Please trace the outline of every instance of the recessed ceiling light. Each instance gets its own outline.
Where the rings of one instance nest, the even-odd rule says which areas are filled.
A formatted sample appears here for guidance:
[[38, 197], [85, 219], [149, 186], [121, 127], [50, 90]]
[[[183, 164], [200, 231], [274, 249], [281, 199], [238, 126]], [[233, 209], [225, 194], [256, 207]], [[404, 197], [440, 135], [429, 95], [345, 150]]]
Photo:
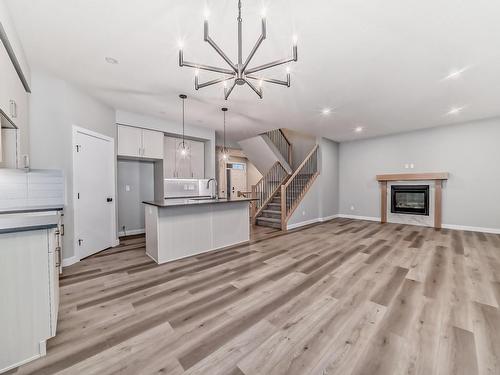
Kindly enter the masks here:
[[457, 115], [461, 113], [461, 111], [465, 108], [463, 107], [452, 107], [447, 113], [447, 115]]
[[354, 132], [359, 133], [363, 132], [364, 128], [362, 126], [358, 126], [354, 128]]
[[331, 108], [324, 108], [323, 110], [322, 108], [322, 113], [323, 115], [327, 115], [331, 114]]
[[110, 64], [117, 64], [120, 62], [116, 59], [111, 57], [105, 57], [105, 61]]
[[454, 80], [460, 78], [463, 72], [465, 72], [468, 68], [469, 67], [465, 67], [460, 69], [455, 69], [451, 70], [449, 74], [442, 79], [444, 80]]

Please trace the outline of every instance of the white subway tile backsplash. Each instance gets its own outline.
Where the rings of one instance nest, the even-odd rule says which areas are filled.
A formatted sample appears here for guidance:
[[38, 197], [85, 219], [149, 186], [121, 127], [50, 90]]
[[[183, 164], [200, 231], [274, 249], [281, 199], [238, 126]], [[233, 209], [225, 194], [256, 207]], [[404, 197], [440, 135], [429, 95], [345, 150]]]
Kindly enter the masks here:
[[28, 171], [24, 170], [4, 169], [0, 169], [0, 209], [25, 208], [50, 205], [53, 206], [62, 206], [64, 203], [64, 177], [62, 171], [58, 170], [32, 170]]

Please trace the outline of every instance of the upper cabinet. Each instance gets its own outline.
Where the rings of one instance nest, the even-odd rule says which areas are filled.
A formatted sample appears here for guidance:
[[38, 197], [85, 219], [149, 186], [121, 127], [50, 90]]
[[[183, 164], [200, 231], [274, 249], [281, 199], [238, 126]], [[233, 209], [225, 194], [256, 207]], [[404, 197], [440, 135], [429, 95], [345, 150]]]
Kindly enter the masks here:
[[160, 132], [143, 129], [142, 131], [143, 153], [143, 157], [155, 159], [163, 159], [164, 156], [163, 143], [164, 134]]
[[164, 144], [164, 178], [181, 178], [192, 179], [190, 178], [200, 179], [204, 178], [204, 158], [205, 149], [204, 142], [202, 142], [191, 140], [185, 140], [186, 154], [181, 154], [182, 143], [182, 139], [170, 137], [165, 137]]
[[[0, 90], [0, 109], [6, 121], [13, 127], [17, 129], [16, 143], [8, 146], [16, 149], [17, 159], [15, 164], [19, 167], [28, 167], [29, 156], [28, 102], [29, 84], [29, 67], [27, 66], [23, 51], [10, 19], [4, 2], [0, 2], [0, 75], [1, 79]], [[0, 159], [4, 158], [4, 154]]]
[[138, 128], [129, 126], [117, 125], [118, 141], [118, 145], [117, 152], [118, 156], [122, 156], [135, 158], [154, 159], [163, 159], [164, 155], [163, 148], [163, 142], [164, 134], [161, 132]]

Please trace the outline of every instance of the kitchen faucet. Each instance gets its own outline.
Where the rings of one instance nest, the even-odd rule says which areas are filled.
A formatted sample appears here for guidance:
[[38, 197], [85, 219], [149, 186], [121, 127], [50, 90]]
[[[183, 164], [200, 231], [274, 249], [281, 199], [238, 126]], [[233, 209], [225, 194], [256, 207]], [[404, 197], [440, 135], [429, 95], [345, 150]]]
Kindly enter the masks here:
[[214, 181], [215, 193], [213, 188], [212, 191], [211, 198], [213, 199], [217, 199], [218, 197], [218, 193], [217, 195], [218, 189], [218, 184], [216, 179], [214, 178], [210, 178], [207, 182], [207, 190], [210, 186], [210, 182], [213, 181]]

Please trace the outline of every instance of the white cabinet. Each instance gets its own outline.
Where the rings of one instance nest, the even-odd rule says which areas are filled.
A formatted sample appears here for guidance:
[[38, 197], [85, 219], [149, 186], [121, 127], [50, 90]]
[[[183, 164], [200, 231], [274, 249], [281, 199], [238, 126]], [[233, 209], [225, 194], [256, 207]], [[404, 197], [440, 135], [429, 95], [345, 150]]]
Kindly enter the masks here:
[[7, 120], [15, 126], [18, 134], [16, 146], [18, 149], [18, 159], [17, 163], [20, 168], [25, 166], [22, 160], [29, 152], [28, 106], [28, 95], [17, 73], [3, 44], [0, 42], [0, 77], [2, 77], [0, 87], [0, 108]]
[[124, 156], [139, 157], [142, 153], [142, 130], [139, 128], [117, 125], [117, 131], [118, 141], [117, 154], [120, 156]]
[[155, 159], [163, 159], [163, 142], [164, 134], [160, 132], [143, 129], [142, 132], [142, 137], [143, 157]]
[[23, 363], [44, 355], [46, 340], [54, 336], [57, 321], [58, 289], [58, 271], [59, 253], [56, 248], [56, 229], [37, 230], [0, 234], [0, 300], [2, 304], [0, 311], [0, 347], [2, 351], [0, 358], [0, 372], [16, 367]]
[[156, 159], [162, 159], [164, 154], [163, 149], [163, 138], [164, 136], [162, 132], [155, 131], [129, 126], [117, 125], [118, 143], [117, 152], [118, 156], [130, 157], [133, 158]]
[[186, 152], [184, 155], [181, 151], [182, 147], [182, 138], [165, 137], [164, 142], [164, 178], [184, 178], [188, 179], [192, 178], [199, 179], [204, 179], [204, 154], [205, 150], [204, 146], [204, 142], [189, 140], [185, 140]]

